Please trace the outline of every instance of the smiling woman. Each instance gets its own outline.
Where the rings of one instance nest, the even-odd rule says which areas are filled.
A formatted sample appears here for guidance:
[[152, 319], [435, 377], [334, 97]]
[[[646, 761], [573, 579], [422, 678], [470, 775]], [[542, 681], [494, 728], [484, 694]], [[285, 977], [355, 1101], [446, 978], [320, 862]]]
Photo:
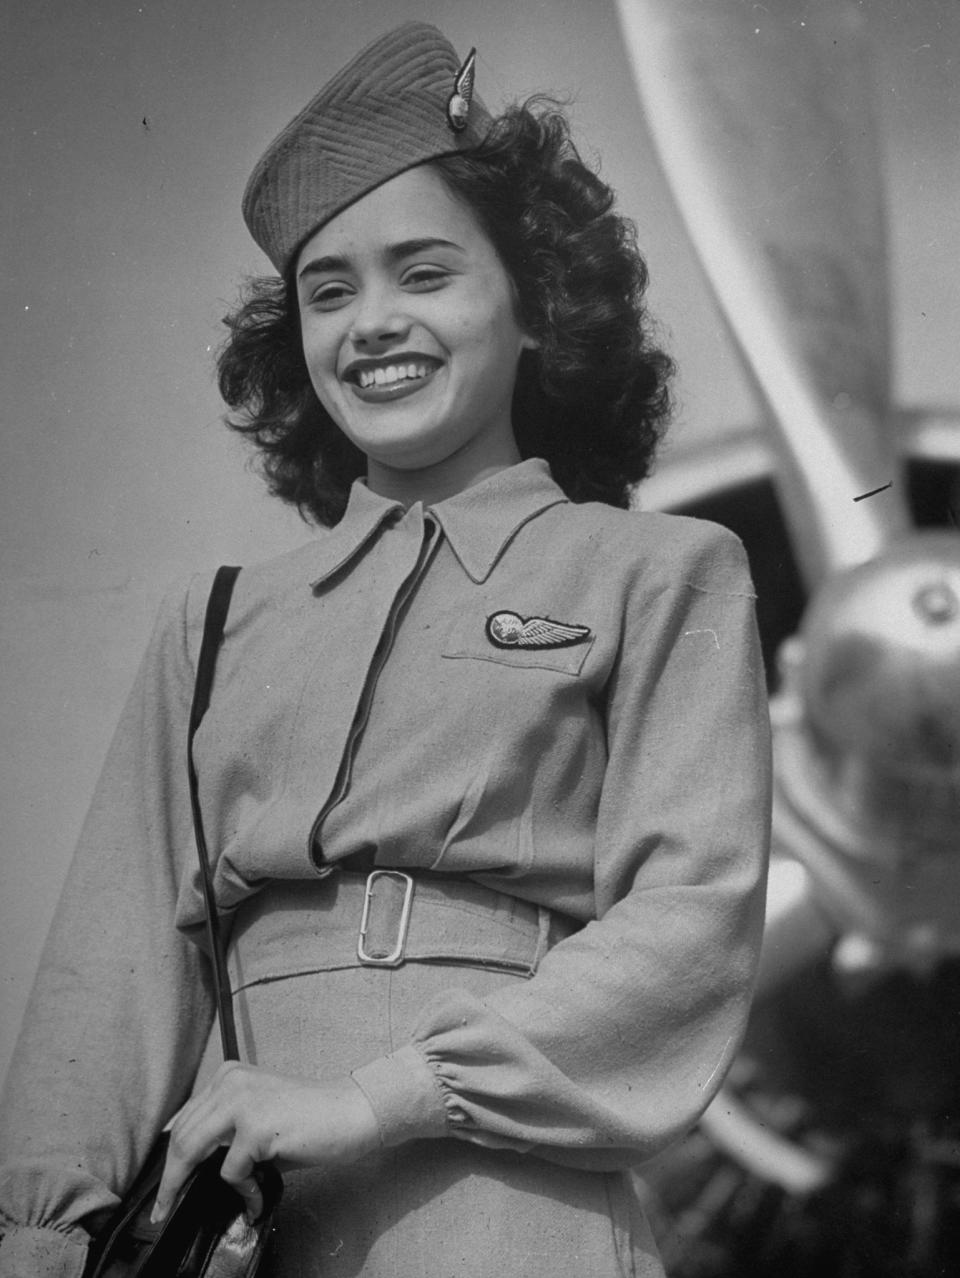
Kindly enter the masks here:
[[[424, 165], [407, 169], [393, 156], [385, 171], [437, 173], [451, 196], [481, 229], [508, 277], [515, 299], [517, 321], [531, 344], [523, 349], [514, 380], [512, 428], [521, 459], [541, 457], [548, 461], [554, 478], [574, 501], [594, 499], [626, 508], [632, 487], [647, 474], [669, 413], [670, 358], [656, 347], [644, 308], [647, 268], [635, 245], [633, 225], [613, 212], [613, 194], [578, 158], [563, 115], [546, 99], [509, 109], [491, 122], [478, 102], [472, 115], [485, 121], [482, 141], [467, 130], [470, 147], [451, 150], [450, 131]], [[271, 490], [323, 524], [334, 524], [343, 514], [351, 483], [367, 472], [367, 461], [319, 402], [307, 372], [302, 343], [299, 288], [292, 261], [313, 228], [296, 217], [270, 248], [280, 276], [253, 280], [239, 309], [226, 321], [232, 333], [220, 357], [220, 390], [227, 404], [238, 411], [230, 423], [257, 443]], [[252, 178], [248, 190], [248, 218], [256, 227], [258, 189]]]
[[468, 206], [451, 192], [438, 172], [427, 164], [394, 177], [333, 218], [305, 243], [295, 264], [305, 362], [316, 396], [337, 426], [366, 457], [367, 481], [377, 491], [405, 502], [441, 500], [520, 460], [511, 420], [511, 404], [520, 355], [535, 344], [520, 328], [515, 293], [505, 267]]
[[218, 369], [233, 425], [257, 445], [271, 490], [324, 528], [306, 547], [240, 572], [195, 753], [217, 905], [229, 923], [229, 963], [244, 1062], [217, 1067], [202, 900], [193, 873], [191, 802], [182, 760], [210, 573], [170, 592], [108, 758], [40, 970], [3, 1099], [0, 1275], [77, 1278], [91, 1233], [130, 1184], [163, 1126], [171, 1136], [154, 1215], [166, 1217], [193, 1167], [223, 1148], [222, 1178], [258, 1212], [257, 1164], [275, 1159], [287, 1176], [276, 1243], [265, 1273], [352, 1278], [613, 1278], [663, 1275], [629, 1172], [691, 1125], [719, 1086], [743, 1030], [760, 938], [769, 814], [767, 702], [749, 577], [740, 543], [710, 523], [628, 511], [630, 486], [646, 473], [667, 414], [670, 361], [653, 343], [643, 301], [647, 270], [609, 189], [581, 162], [555, 105], [531, 103], [492, 119], [473, 92], [474, 58], [462, 62], [435, 28], [411, 23], [374, 42], [320, 92], [268, 148], [247, 185], [243, 213], [278, 274], [252, 283], [232, 317]]

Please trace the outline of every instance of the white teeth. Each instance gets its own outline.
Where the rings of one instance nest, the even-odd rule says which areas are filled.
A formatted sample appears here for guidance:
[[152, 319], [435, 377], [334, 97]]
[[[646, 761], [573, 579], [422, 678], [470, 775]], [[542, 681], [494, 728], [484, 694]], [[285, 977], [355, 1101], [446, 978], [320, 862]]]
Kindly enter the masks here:
[[373, 369], [361, 369], [356, 378], [363, 389], [372, 386], [390, 385], [402, 380], [414, 380], [426, 377], [428, 372], [427, 366], [411, 362], [405, 365], [390, 365]]

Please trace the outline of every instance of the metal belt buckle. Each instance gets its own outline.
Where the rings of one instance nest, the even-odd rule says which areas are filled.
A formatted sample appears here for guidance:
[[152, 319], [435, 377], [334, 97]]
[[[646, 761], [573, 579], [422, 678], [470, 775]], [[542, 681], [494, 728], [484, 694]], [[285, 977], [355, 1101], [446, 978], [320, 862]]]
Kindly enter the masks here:
[[[409, 924], [414, 888], [414, 880], [412, 876], [401, 871], [385, 869], [372, 871], [367, 878], [357, 949], [357, 955], [360, 962], [365, 965], [392, 967], [399, 966], [402, 962]], [[387, 954], [379, 955], [370, 954], [366, 948], [366, 939], [373, 897], [373, 887], [377, 879], [382, 877], [387, 877], [400, 881], [404, 890], [396, 941], [393, 947]]]

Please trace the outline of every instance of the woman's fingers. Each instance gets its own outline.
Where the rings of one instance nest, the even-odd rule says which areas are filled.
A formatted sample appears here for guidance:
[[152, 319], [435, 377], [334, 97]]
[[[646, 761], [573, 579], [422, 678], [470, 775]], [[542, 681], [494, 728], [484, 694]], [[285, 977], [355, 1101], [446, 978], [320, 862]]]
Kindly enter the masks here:
[[151, 1222], [155, 1224], [162, 1222], [168, 1214], [180, 1191], [194, 1169], [221, 1145], [228, 1141], [215, 1140], [211, 1145], [195, 1146], [186, 1146], [181, 1142], [176, 1142], [172, 1132], [163, 1172], [151, 1216]]
[[263, 1214], [264, 1204], [261, 1189], [255, 1175], [256, 1159], [235, 1139], [228, 1150], [221, 1169], [221, 1178], [233, 1188], [244, 1200], [246, 1218], [253, 1224]]
[[232, 1143], [236, 1134], [234, 1119], [219, 1097], [218, 1076], [212, 1083], [183, 1107], [171, 1127], [164, 1169], [151, 1217], [152, 1223], [159, 1223], [167, 1216], [181, 1189], [194, 1169], [218, 1148]]
[[228, 1145], [228, 1150], [220, 1170], [220, 1177], [242, 1197], [246, 1216], [252, 1224], [262, 1215], [264, 1205], [262, 1192], [254, 1174], [258, 1158], [243, 1145], [235, 1133], [232, 1142], [225, 1137], [210, 1143], [192, 1146], [193, 1152], [184, 1152], [171, 1144], [165, 1168], [151, 1217], [152, 1223], [159, 1223], [167, 1216], [181, 1189], [194, 1169], [220, 1146]]
[[249, 1223], [254, 1224], [264, 1212], [264, 1202], [262, 1192], [255, 1176], [251, 1175], [235, 1179], [232, 1175], [227, 1175], [227, 1160], [225, 1160], [221, 1175], [244, 1200], [244, 1213]]
[[172, 1125], [166, 1163], [152, 1218], [156, 1224], [166, 1216], [192, 1170], [219, 1147], [228, 1147], [220, 1176], [243, 1195], [249, 1217], [254, 1218], [263, 1210], [262, 1193], [254, 1175], [256, 1164], [274, 1158], [284, 1167], [348, 1164], [380, 1146], [380, 1135], [376, 1117], [361, 1089], [349, 1078], [320, 1082], [279, 1075], [233, 1062], [221, 1068], [206, 1089], [185, 1106]]

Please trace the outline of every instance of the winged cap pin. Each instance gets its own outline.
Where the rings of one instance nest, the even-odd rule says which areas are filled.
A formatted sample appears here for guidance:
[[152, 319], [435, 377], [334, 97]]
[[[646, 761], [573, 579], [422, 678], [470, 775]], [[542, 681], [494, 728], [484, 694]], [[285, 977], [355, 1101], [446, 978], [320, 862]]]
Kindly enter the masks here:
[[512, 611], [503, 611], [489, 616], [486, 625], [486, 635], [493, 645], [500, 648], [514, 648], [543, 649], [569, 646], [582, 642], [591, 635], [590, 628], [584, 625], [565, 623], [542, 617], [523, 618]]
[[452, 129], [457, 132], [462, 132], [467, 126], [475, 79], [476, 48], [472, 48], [457, 74], [454, 85], [454, 90], [447, 104], [447, 118]]

